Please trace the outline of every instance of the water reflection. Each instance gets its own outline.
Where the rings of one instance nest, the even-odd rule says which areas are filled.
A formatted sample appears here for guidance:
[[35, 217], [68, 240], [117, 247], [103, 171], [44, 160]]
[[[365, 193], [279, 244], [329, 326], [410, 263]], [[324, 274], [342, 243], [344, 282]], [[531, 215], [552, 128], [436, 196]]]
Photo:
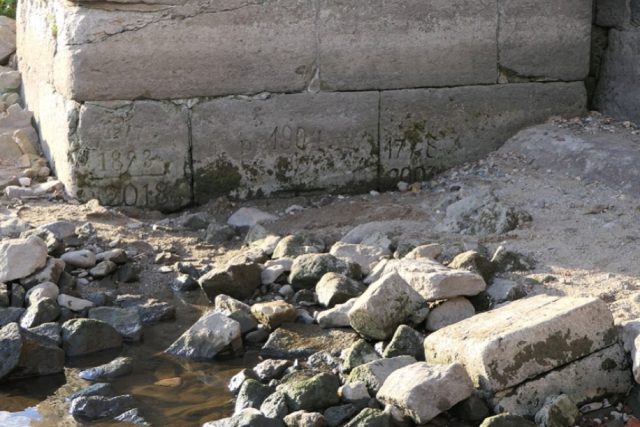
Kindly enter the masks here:
[[[143, 343], [127, 345], [120, 351], [100, 353], [92, 356], [71, 359], [67, 361], [64, 375], [59, 375], [27, 379], [0, 384], [0, 412], [0, 427], [72, 427], [81, 425], [68, 414], [69, 403], [65, 401], [65, 397], [92, 383], [78, 378], [78, 371], [107, 362], [118, 356], [131, 356], [134, 360], [134, 369], [131, 375], [110, 381], [117, 394], [132, 394], [136, 399], [141, 415], [153, 426], [163, 426], [198, 427], [205, 422], [229, 416], [233, 409], [233, 397], [227, 390], [226, 386], [230, 378], [243, 368], [256, 365], [258, 357], [257, 351], [251, 349], [241, 358], [224, 357], [210, 363], [195, 363], [167, 356], [162, 353], [171, 343], [201, 315], [201, 311], [185, 304], [178, 314], [178, 321], [145, 327]], [[122, 425], [114, 422], [107, 421], [90, 424], [95, 427]]]

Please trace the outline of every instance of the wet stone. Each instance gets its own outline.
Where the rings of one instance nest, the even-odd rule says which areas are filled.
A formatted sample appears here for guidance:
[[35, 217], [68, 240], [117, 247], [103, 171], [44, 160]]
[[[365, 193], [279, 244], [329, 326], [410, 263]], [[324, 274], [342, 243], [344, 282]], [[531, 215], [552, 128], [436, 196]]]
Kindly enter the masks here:
[[168, 303], [159, 301], [155, 299], [148, 299], [139, 295], [119, 295], [116, 299], [116, 304], [122, 308], [134, 308], [137, 310], [143, 325], [148, 325], [163, 321], [171, 320], [175, 319], [175, 306]]
[[126, 411], [114, 418], [114, 420], [122, 423], [126, 423], [136, 425], [147, 426], [151, 425], [140, 415], [138, 408], [134, 408]]
[[79, 373], [80, 378], [92, 381], [102, 381], [129, 375], [133, 370], [133, 359], [126, 357], [119, 357], [106, 364], [84, 370]]
[[110, 383], [96, 383], [81, 389], [68, 396], [65, 400], [73, 400], [78, 397], [101, 396], [110, 396], [114, 394], [114, 391]]
[[83, 396], [75, 398], [71, 403], [70, 412], [73, 417], [85, 421], [90, 421], [107, 418], [112, 418], [121, 414], [134, 407], [135, 403], [134, 398], [129, 395], [124, 395], [113, 397], [108, 397], [96, 395], [92, 396]]
[[127, 341], [139, 341], [142, 337], [142, 322], [137, 310], [132, 308], [126, 309], [114, 307], [98, 307], [89, 309], [88, 318], [99, 320], [109, 324]]

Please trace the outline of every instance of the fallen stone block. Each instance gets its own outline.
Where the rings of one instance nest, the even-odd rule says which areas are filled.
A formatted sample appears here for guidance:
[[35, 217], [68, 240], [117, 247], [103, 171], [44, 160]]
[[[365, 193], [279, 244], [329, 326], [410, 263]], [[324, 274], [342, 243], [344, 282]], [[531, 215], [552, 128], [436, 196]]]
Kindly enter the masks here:
[[615, 344], [565, 366], [547, 373], [540, 377], [496, 394], [492, 400], [496, 411], [532, 417], [543, 407], [546, 397], [561, 394], [567, 395], [575, 404], [580, 405], [592, 401], [610, 394], [626, 394], [633, 384], [632, 376], [626, 354], [620, 344]]
[[610, 311], [602, 300], [594, 298], [553, 297], [541, 295], [511, 303], [495, 310], [477, 315], [431, 334], [424, 340], [425, 356], [427, 363], [448, 364], [458, 361], [464, 365], [476, 385], [485, 390], [496, 392], [505, 389], [589, 355], [594, 352], [614, 344], [617, 340], [617, 334]]
[[430, 365], [426, 363], [419, 362], [394, 371], [384, 382], [377, 394], [377, 399], [383, 403], [393, 405], [399, 408], [403, 414], [409, 417], [417, 424], [427, 423], [441, 413], [449, 409], [470, 396], [473, 391], [473, 384], [463, 366], [457, 363], [448, 366], [440, 365]]

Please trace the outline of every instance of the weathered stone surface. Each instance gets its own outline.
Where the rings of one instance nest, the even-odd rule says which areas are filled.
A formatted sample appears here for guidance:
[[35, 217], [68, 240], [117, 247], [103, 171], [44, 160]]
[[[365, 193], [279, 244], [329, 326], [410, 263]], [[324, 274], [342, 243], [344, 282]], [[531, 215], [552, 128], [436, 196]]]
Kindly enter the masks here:
[[350, 262], [339, 259], [330, 254], [307, 254], [299, 256], [294, 260], [289, 278], [289, 281], [294, 289], [307, 289], [315, 287], [322, 277], [326, 274], [331, 272], [341, 274], [354, 279], [359, 279], [361, 275], [360, 267]]
[[20, 326], [23, 328], [30, 328], [38, 326], [44, 323], [51, 322], [57, 319], [60, 314], [60, 308], [54, 299], [43, 298], [31, 303], [20, 319]]
[[424, 344], [426, 362], [444, 364], [459, 362], [465, 366], [475, 385], [487, 390], [496, 391], [503, 390], [611, 345], [617, 340], [617, 334], [613, 326], [613, 318], [606, 305], [602, 300], [591, 298], [552, 297], [542, 295], [510, 303], [496, 310], [480, 314], [435, 332], [426, 338]]
[[545, 399], [545, 402], [542, 408], [535, 416], [535, 420], [538, 425], [544, 427], [556, 427], [575, 426], [576, 420], [580, 417], [580, 413], [575, 403], [566, 395], [562, 394], [557, 396], [550, 396]]
[[271, 334], [268, 340], [263, 347], [260, 353], [262, 357], [281, 358], [292, 358], [307, 357], [319, 351], [339, 351], [349, 346], [358, 337], [355, 333], [345, 330], [325, 330], [316, 325], [312, 325], [297, 323], [283, 325]]
[[50, 282], [43, 282], [33, 287], [26, 292], [25, 297], [28, 303], [29, 304], [33, 304], [41, 299], [47, 298], [52, 300], [56, 300], [59, 294], [59, 288], [54, 283]]
[[320, 73], [322, 87], [334, 90], [393, 89], [400, 87], [423, 87], [452, 86], [496, 82], [496, 42], [497, 20], [495, 4], [486, 1], [442, 0], [431, 2], [427, 8], [421, 1], [376, 1], [356, 5], [348, 0], [332, 1], [323, 0], [321, 4], [319, 25]]
[[[240, 4], [231, 0], [222, 3], [194, 5], [188, 2], [172, 3], [172, 11], [168, 15], [162, 9], [155, 11], [117, 11], [100, 8], [67, 9], [57, 24], [59, 28], [75, 28], [60, 41], [55, 66], [55, 81], [58, 90], [68, 98], [81, 101], [90, 100], [151, 98], [159, 99], [269, 92], [299, 91], [305, 88], [314, 71], [316, 37], [314, 33], [314, 18], [316, 13], [310, 1], [300, 2], [290, 0], [274, 4]], [[212, 39], [217, 41], [215, 50], [208, 49]], [[106, 75], [101, 70], [110, 69]], [[177, 15], [183, 19], [171, 19]], [[179, 75], [176, 67], [179, 63]]]
[[463, 297], [457, 297], [446, 301], [431, 310], [427, 319], [426, 328], [429, 331], [435, 331], [463, 320], [472, 317], [475, 313], [475, 309], [469, 300]]
[[430, 365], [423, 362], [418, 362], [395, 371], [386, 379], [377, 394], [377, 399], [386, 404], [390, 404], [399, 408], [405, 415], [410, 417], [417, 424], [427, 423], [441, 413], [449, 409], [459, 402], [469, 397], [473, 391], [473, 384], [463, 366], [456, 363], [446, 366]]
[[200, 200], [229, 193], [237, 195], [268, 195], [275, 192], [311, 189], [329, 189], [347, 187], [352, 190], [375, 181], [377, 173], [377, 108], [379, 95], [375, 93], [305, 93], [288, 95], [273, 95], [265, 99], [244, 99], [224, 98], [201, 103], [194, 107], [192, 120], [195, 179], [195, 192]]
[[595, 3], [595, 12], [594, 23], [599, 26], [604, 27], [615, 27], [619, 29], [622, 29], [629, 24], [630, 12], [628, 5], [630, 3], [626, 0], [597, 0]]
[[383, 277], [368, 287], [366, 291], [359, 297], [349, 312], [349, 317], [351, 325], [355, 330], [366, 337], [381, 340], [390, 338], [398, 326], [404, 323], [420, 323], [427, 314], [426, 301], [397, 274], [391, 273]]
[[462, 269], [474, 272], [482, 276], [485, 281], [489, 281], [493, 275], [494, 271], [494, 268], [489, 259], [475, 251], [466, 251], [456, 256], [448, 265], [449, 268], [454, 269]]
[[59, 348], [55, 342], [26, 330], [22, 329], [15, 323], [11, 323], [0, 329], [0, 346], [2, 357], [0, 357], [0, 379], [8, 375], [13, 378], [27, 377], [52, 374], [62, 372], [64, 367], [65, 354], [63, 350]]
[[267, 397], [274, 392], [273, 388], [263, 384], [258, 381], [252, 379], [248, 379], [243, 382], [236, 399], [234, 412], [238, 413], [245, 409], [250, 408], [258, 409]]
[[126, 357], [119, 357], [105, 364], [84, 370], [79, 373], [79, 376], [83, 379], [93, 381], [102, 381], [128, 375], [133, 371], [133, 359]]
[[290, 235], [281, 239], [278, 243], [273, 252], [273, 259], [290, 258], [294, 258], [301, 255], [312, 253], [321, 253], [325, 246], [324, 242], [312, 236], [304, 235]]
[[263, 415], [259, 410], [252, 408], [248, 408], [231, 417], [205, 423], [202, 427], [244, 427], [248, 426], [263, 427], [287, 427], [279, 418], [269, 418]]
[[609, 394], [626, 393], [632, 385], [633, 381], [627, 357], [621, 345], [615, 344], [559, 369], [550, 372], [538, 378], [497, 394], [493, 400], [494, 407], [500, 411], [507, 411], [513, 414], [533, 417], [542, 407], [547, 396], [565, 394], [578, 405], [586, 403]]
[[131, 102], [85, 103], [80, 110], [77, 134], [77, 148], [72, 157], [74, 184], [71, 188], [83, 200], [97, 198], [104, 205], [123, 205], [167, 209], [176, 209], [188, 203], [191, 198], [189, 179], [186, 175], [188, 169], [189, 141], [186, 112], [181, 106], [168, 102], [146, 101]]
[[322, 427], [326, 426], [324, 416], [320, 413], [316, 412], [296, 411], [284, 417], [284, 421], [287, 427]]
[[391, 416], [382, 410], [370, 408], [365, 408], [358, 413], [354, 418], [344, 425], [344, 427], [391, 427], [392, 423]]
[[412, 288], [422, 297], [428, 301], [434, 301], [452, 298], [460, 296], [471, 296], [476, 295], [486, 289], [486, 284], [480, 275], [464, 270], [451, 270], [433, 261], [425, 259], [413, 260], [408, 259], [397, 262], [391, 262], [383, 268], [385, 273], [395, 271]]
[[521, 84], [440, 89], [420, 89], [383, 92], [381, 100], [381, 147], [381, 177], [384, 182], [391, 183], [401, 180], [409, 182], [420, 181], [453, 165], [482, 156], [497, 148], [505, 141], [523, 127], [542, 122], [552, 115], [578, 115], [584, 112], [586, 104], [586, 92], [582, 83]]
[[364, 340], [360, 339], [355, 342], [341, 353], [341, 358], [343, 359], [342, 368], [343, 371], [348, 372], [357, 367], [380, 359], [380, 357], [375, 350], [373, 346]]
[[290, 323], [295, 321], [297, 317], [297, 313], [294, 306], [284, 301], [271, 301], [273, 302], [258, 303], [251, 306], [251, 312], [256, 319], [262, 324], [274, 329], [284, 323]]
[[0, 282], [7, 282], [28, 276], [45, 266], [47, 259], [47, 247], [39, 237], [31, 236], [25, 239], [10, 239], [0, 242]]
[[5, 64], [9, 58], [16, 50], [16, 22], [12, 19], [6, 16], [2, 16], [0, 19], [0, 63]]
[[537, 427], [536, 424], [522, 417], [517, 415], [507, 414], [501, 414], [487, 418], [481, 423], [480, 427]]
[[72, 319], [65, 322], [62, 326], [62, 332], [63, 348], [68, 356], [79, 356], [109, 349], [122, 347], [122, 338], [114, 328], [105, 322], [91, 319]]
[[96, 264], [96, 257], [95, 253], [87, 249], [80, 250], [67, 252], [61, 255], [61, 260], [70, 266], [80, 268], [93, 268]]
[[267, 359], [257, 365], [252, 370], [260, 381], [268, 381], [275, 378], [279, 378], [283, 374], [287, 367], [291, 366], [291, 361], [289, 360]]
[[383, 357], [387, 358], [405, 355], [414, 357], [418, 360], [422, 359], [424, 354], [423, 347], [424, 335], [412, 328], [406, 325], [401, 325], [396, 330], [391, 340], [383, 352]]
[[351, 309], [357, 300], [357, 298], [353, 298], [343, 304], [339, 304], [332, 308], [318, 313], [316, 319], [319, 325], [324, 328], [339, 328], [350, 327], [350, 322], [348, 313]]
[[302, 410], [313, 411], [325, 409], [330, 406], [337, 404], [340, 400], [338, 394], [338, 389], [340, 385], [340, 379], [335, 375], [326, 373], [322, 373], [307, 379], [293, 379], [279, 386], [278, 389], [285, 395], [289, 409], [293, 411]]
[[170, 346], [165, 352], [177, 356], [192, 359], [213, 359], [218, 353], [241, 337], [240, 323], [214, 311], [205, 314]]
[[261, 283], [261, 267], [256, 263], [233, 263], [224, 268], [216, 268], [199, 278], [198, 282], [208, 298], [213, 302], [218, 295], [224, 294], [240, 300], [250, 298]]
[[594, 102], [599, 111], [617, 118], [640, 122], [640, 105], [637, 101], [640, 92], [638, 87], [635, 83], [640, 76], [640, 72], [636, 65], [640, 56], [640, 31], [620, 31], [612, 28], [609, 32], [608, 46], [605, 54]]
[[499, 65], [501, 66], [501, 81], [553, 80], [568, 81], [576, 81], [583, 80], [589, 72], [589, 54], [591, 43], [592, 1], [588, 0], [568, 0], [564, 1], [548, 0], [542, 3], [534, 0], [499, 0], [498, 5], [499, 17], [498, 46]]
[[350, 244], [342, 242], [338, 242], [331, 247], [330, 253], [338, 258], [342, 258], [360, 265], [362, 271], [364, 275], [367, 275], [380, 259], [390, 257], [391, 253], [388, 249], [377, 246], [373, 246], [358, 244]]
[[66, 308], [73, 311], [80, 312], [86, 309], [94, 306], [93, 302], [83, 299], [64, 294], [60, 294], [57, 299], [58, 304], [62, 307]]
[[140, 316], [137, 310], [130, 308], [127, 309], [115, 307], [98, 307], [89, 309], [89, 318], [99, 320], [109, 324], [126, 340], [131, 341], [139, 341], [142, 337], [142, 324]]
[[60, 259], [49, 257], [44, 268], [31, 275], [20, 280], [21, 284], [28, 288], [44, 282], [52, 282], [57, 284], [66, 266], [65, 262]]
[[45, 323], [33, 328], [30, 328], [29, 331], [35, 334], [48, 339], [60, 346], [62, 345], [61, 332], [61, 327], [59, 323], [55, 322], [48, 322], [50, 323]]
[[276, 391], [264, 400], [264, 401], [260, 406], [260, 410], [263, 414], [269, 418], [282, 419], [289, 413], [288, 405], [287, 404], [285, 395], [281, 391]]
[[337, 304], [342, 304], [353, 298], [361, 295], [366, 290], [366, 286], [358, 282], [343, 275], [335, 273], [325, 273], [317, 284], [315, 288], [319, 303], [326, 307], [332, 307]]
[[5, 308], [0, 308], [0, 328], [5, 326], [10, 323], [14, 322], [18, 322], [25, 309], [21, 307], [20, 308], [16, 307], [7, 307]]
[[415, 358], [408, 356], [400, 356], [392, 358], [376, 360], [359, 366], [352, 370], [347, 379], [347, 383], [363, 382], [367, 387], [370, 392], [377, 393], [383, 385], [387, 378], [395, 371], [409, 365], [416, 363]]

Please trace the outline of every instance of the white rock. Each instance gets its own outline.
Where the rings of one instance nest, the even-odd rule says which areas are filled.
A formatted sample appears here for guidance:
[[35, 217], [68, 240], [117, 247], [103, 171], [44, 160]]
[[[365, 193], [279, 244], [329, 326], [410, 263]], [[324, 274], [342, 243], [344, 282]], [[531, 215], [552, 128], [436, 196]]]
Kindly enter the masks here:
[[318, 313], [317, 316], [317, 323], [323, 328], [337, 328], [348, 327], [350, 326], [350, 322], [348, 313], [354, 305], [357, 299], [358, 298], [353, 298], [343, 304], [339, 304], [332, 308]]
[[27, 291], [25, 298], [31, 305], [41, 299], [46, 298], [56, 300], [59, 294], [59, 289], [57, 285], [51, 282], [44, 282], [35, 286]]
[[79, 312], [94, 306], [94, 303], [90, 301], [65, 294], [61, 294], [57, 297], [57, 301], [60, 306], [76, 312]]
[[357, 381], [356, 382], [350, 383], [344, 385], [339, 388], [338, 393], [344, 401], [349, 402], [369, 401], [370, 396], [365, 383]]
[[97, 261], [95, 253], [86, 249], [81, 250], [72, 251], [62, 254], [61, 259], [68, 265], [73, 267], [84, 268], [91, 268], [95, 266]]
[[490, 391], [502, 390], [576, 360], [615, 343], [618, 338], [613, 323], [613, 318], [605, 302], [596, 298], [553, 297], [541, 295], [516, 301], [486, 313], [482, 313], [432, 333], [424, 341], [426, 362], [438, 364], [462, 363], [477, 386]]
[[421, 259], [425, 258], [435, 260], [441, 255], [443, 250], [441, 245], [437, 243], [432, 243], [434, 244], [422, 245], [415, 248], [406, 255], [403, 259]]
[[287, 272], [287, 270], [284, 266], [280, 265], [274, 265], [267, 267], [261, 272], [261, 280], [263, 285], [267, 285], [272, 284], [283, 274]]
[[228, 219], [227, 223], [232, 226], [237, 227], [250, 227], [256, 224], [261, 223], [270, 222], [278, 219], [278, 217], [276, 216], [256, 208], [249, 208], [243, 207], [238, 210]]
[[397, 407], [417, 424], [425, 424], [441, 413], [449, 409], [471, 395], [474, 389], [473, 384], [463, 366], [457, 363], [449, 365], [430, 365], [423, 362], [419, 362], [394, 371], [387, 377], [377, 394], [377, 399], [383, 403], [393, 405]]
[[421, 313], [427, 302], [397, 274], [392, 273], [384, 276], [368, 287], [366, 291], [359, 297], [349, 312], [350, 325], [358, 332], [365, 337], [381, 340], [390, 338], [398, 326], [404, 323], [417, 323], [416, 313]]
[[178, 338], [165, 352], [173, 355], [191, 359], [202, 360], [211, 360], [217, 354], [235, 341], [241, 339], [241, 328], [239, 323], [218, 312], [210, 311], [202, 316], [199, 320]]
[[26, 239], [11, 239], [0, 242], [0, 282], [7, 282], [25, 277], [30, 275], [42, 268], [46, 265], [47, 257], [47, 248], [45, 243], [39, 237], [31, 236]]
[[463, 320], [475, 315], [475, 309], [469, 300], [463, 297], [458, 297], [446, 301], [431, 310], [427, 319], [426, 328], [429, 331], [435, 331]]
[[378, 246], [374, 246], [359, 244], [351, 244], [342, 242], [338, 242], [332, 246], [330, 253], [336, 257], [348, 260], [357, 264], [360, 265], [363, 274], [368, 274], [380, 259], [391, 257], [391, 253], [388, 248], [382, 248]]

